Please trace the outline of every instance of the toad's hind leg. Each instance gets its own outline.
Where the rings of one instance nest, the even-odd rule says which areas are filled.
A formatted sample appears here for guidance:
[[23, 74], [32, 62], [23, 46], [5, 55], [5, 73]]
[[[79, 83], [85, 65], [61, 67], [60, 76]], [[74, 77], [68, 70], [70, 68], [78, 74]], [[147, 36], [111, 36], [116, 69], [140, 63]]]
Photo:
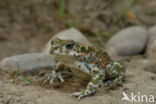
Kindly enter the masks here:
[[79, 92], [75, 92], [73, 95], [77, 96], [78, 98], [79, 99], [83, 97], [88, 96], [95, 93], [98, 87], [103, 83], [104, 74], [102, 71], [101, 73], [99, 69], [95, 67], [92, 71], [91, 73], [92, 77], [90, 81], [87, 86], [87, 88], [83, 91]]
[[112, 62], [106, 66], [106, 74], [108, 78], [110, 78], [108, 81], [104, 82], [104, 85], [107, 86], [122, 85], [122, 81], [123, 82], [126, 69], [124, 67], [121, 63], [117, 61], [114, 61]]

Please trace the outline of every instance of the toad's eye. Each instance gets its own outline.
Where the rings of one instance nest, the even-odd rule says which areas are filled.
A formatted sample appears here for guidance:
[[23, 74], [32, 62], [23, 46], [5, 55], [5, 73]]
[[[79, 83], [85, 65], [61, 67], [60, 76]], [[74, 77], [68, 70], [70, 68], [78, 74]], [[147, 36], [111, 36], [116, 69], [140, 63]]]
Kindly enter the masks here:
[[67, 49], [72, 49], [74, 45], [73, 43], [67, 43], [66, 46]]

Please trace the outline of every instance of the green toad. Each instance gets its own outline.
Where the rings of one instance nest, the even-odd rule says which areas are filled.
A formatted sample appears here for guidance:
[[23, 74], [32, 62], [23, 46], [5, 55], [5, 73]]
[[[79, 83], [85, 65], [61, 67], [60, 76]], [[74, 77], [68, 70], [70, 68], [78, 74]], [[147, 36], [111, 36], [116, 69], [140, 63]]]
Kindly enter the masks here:
[[100, 87], [102, 85], [110, 86], [118, 84], [121, 85], [123, 81], [126, 70], [122, 64], [120, 62], [112, 60], [108, 54], [103, 50], [98, 48], [82, 44], [83, 43], [76, 42], [72, 40], [63, 40], [56, 38], [51, 41], [51, 45], [50, 54], [54, 56], [56, 58], [55, 59], [59, 61], [56, 65], [56, 66], [55, 70], [52, 70], [52, 72], [48, 78], [47, 80], [49, 80], [51, 84], [56, 79], [61, 80], [59, 81], [64, 82], [64, 80], [62, 76], [62, 74], [64, 74], [66, 70], [66, 67], [69, 67], [71, 69], [72, 75], [75, 75], [89, 81], [88, 85], [87, 85], [85, 90], [83, 91], [73, 93], [73, 95], [77, 96], [78, 99], [95, 93], [99, 86]]

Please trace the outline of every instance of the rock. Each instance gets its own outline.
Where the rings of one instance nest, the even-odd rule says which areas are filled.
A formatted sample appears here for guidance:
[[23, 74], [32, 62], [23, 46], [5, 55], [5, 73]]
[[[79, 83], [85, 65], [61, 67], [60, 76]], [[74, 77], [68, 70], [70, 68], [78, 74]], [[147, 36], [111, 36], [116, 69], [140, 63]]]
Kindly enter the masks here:
[[152, 27], [151, 27], [148, 32], [149, 38], [147, 44], [146, 53], [146, 57], [152, 59], [156, 59], [156, 26]]
[[2, 69], [8, 72], [9, 73], [11, 73], [15, 71], [26, 72], [35, 72], [40, 70], [41, 69], [53, 69], [55, 65], [55, 62], [54, 58], [50, 55], [45, 54], [41, 53], [32, 53], [28, 54], [20, 55], [4, 58], [0, 63], [0, 65], [1, 69]]
[[144, 70], [147, 71], [151, 72], [152, 73], [156, 74], [156, 60], [149, 60], [149, 62], [148, 60], [144, 66]]
[[147, 39], [147, 32], [145, 28], [137, 26], [133, 26], [128, 28], [127, 28], [120, 31], [111, 38], [108, 42], [106, 46], [106, 49], [110, 55], [112, 55], [116, 54], [120, 56], [126, 56], [135, 55], [139, 53], [144, 49]]
[[49, 41], [46, 46], [43, 50], [42, 52], [45, 53], [49, 53], [49, 50], [51, 46], [51, 44], [50, 44], [52, 39], [57, 37], [58, 38], [65, 40], [69, 39], [74, 40], [78, 42], [83, 43], [88, 45], [92, 45], [81, 32], [74, 28], [70, 28], [72, 29], [68, 29], [61, 32], [53, 36]]

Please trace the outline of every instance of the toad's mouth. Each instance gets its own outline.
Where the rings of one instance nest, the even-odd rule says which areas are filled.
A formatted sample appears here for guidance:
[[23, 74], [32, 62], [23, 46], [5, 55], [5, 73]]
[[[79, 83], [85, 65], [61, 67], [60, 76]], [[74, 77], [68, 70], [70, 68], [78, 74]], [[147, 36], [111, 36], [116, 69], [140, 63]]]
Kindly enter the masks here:
[[78, 65], [77, 64], [78, 60], [79, 62], [79, 58], [78, 57], [63, 55], [53, 55], [56, 60], [61, 62], [65, 65], [69, 67], [70, 67], [70, 69], [73, 73], [73, 74], [82, 79], [88, 81], [90, 79], [90, 75], [87, 73], [85, 73], [81, 70], [80, 69]]
[[77, 57], [64, 55], [53, 55], [55, 59], [64, 63], [65, 64], [73, 64], [73, 63], [78, 61], [80, 59]]

